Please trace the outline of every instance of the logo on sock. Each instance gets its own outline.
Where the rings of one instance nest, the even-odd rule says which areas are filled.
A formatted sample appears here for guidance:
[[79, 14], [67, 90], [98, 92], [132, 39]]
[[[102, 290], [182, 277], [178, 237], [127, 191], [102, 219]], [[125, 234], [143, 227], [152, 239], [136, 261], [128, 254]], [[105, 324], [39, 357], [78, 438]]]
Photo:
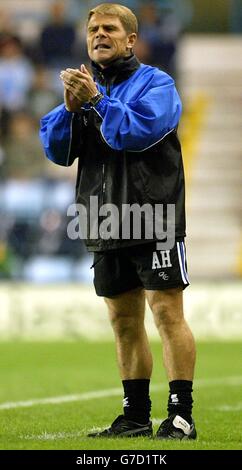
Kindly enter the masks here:
[[123, 400], [123, 407], [129, 407], [128, 398], [129, 397], [125, 397]]
[[177, 404], [179, 401], [178, 396], [177, 398], [177, 394], [171, 394], [171, 400], [173, 404]]

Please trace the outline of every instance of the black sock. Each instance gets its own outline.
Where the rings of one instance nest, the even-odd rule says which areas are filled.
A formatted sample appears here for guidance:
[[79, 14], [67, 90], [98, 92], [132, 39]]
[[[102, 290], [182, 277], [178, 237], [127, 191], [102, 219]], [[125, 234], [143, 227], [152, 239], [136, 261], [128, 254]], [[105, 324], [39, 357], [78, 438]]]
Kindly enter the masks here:
[[134, 379], [132, 380], [123, 380], [124, 396], [123, 404], [124, 416], [129, 420], [134, 421], [138, 423], [144, 424], [148, 422], [150, 417], [151, 405], [151, 401], [149, 397], [149, 387], [150, 379]]
[[167, 411], [168, 409], [168, 416], [175, 414], [179, 415], [191, 424], [192, 420], [191, 418], [192, 412], [192, 405], [193, 401], [192, 396], [192, 388], [193, 382], [186, 380], [176, 380], [169, 382], [170, 391], [169, 395], [168, 404]]

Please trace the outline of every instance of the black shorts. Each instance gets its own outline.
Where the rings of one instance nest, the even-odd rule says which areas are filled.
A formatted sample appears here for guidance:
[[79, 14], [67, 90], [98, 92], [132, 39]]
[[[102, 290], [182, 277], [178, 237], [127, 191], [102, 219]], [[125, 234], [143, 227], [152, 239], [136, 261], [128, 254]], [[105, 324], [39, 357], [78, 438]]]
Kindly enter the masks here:
[[184, 241], [176, 241], [174, 247], [170, 250], [161, 251], [156, 249], [156, 243], [148, 243], [127, 248], [94, 253], [94, 284], [96, 292], [98, 296], [111, 297], [139, 287], [149, 290], [162, 290], [180, 287], [184, 290], [189, 284], [187, 270], [185, 246]]

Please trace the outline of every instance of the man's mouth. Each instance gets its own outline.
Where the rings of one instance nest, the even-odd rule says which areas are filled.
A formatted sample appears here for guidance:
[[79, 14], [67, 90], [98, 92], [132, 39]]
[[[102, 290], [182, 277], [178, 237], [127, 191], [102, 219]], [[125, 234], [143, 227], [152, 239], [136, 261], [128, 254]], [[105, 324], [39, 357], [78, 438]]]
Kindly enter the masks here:
[[100, 43], [101, 44], [97, 44], [94, 48], [94, 50], [106, 49], [110, 49], [111, 48], [110, 46], [106, 44]]

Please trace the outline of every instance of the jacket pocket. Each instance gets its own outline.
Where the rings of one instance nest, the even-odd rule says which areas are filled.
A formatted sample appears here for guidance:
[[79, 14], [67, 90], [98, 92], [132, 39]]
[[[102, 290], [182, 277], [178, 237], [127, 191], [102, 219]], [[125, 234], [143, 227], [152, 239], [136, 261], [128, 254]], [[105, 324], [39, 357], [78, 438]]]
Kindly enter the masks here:
[[149, 161], [139, 161], [136, 167], [137, 174], [138, 178], [142, 185], [143, 191], [143, 202], [158, 203], [167, 203], [168, 198], [164, 175], [161, 174], [161, 168], [156, 164], [157, 168], [153, 168]]

